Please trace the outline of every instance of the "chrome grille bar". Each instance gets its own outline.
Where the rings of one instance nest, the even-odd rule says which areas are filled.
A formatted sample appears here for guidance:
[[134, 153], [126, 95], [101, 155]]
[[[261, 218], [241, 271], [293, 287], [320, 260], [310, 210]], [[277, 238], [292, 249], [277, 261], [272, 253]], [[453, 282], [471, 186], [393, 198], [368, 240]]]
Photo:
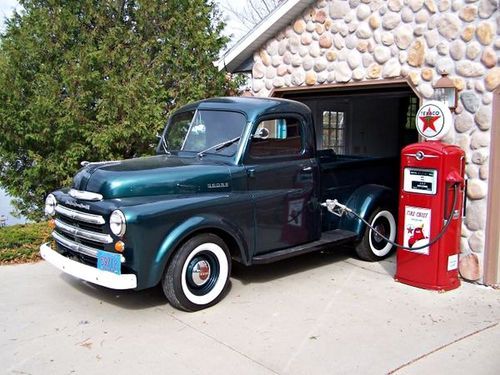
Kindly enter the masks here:
[[[92, 257], [97, 258], [97, 249], [78, 243], [65, 237], [54, 231], [52, 233], [53, 238], [62, 245], [68, 248], [73, 251]], [[120, 255], [121, 263], [125, 263], [125, 259], [123, 255]]]
[[55, 223], [56, 227], [62, 231], [81, 238], [101, 243], [106, 244], [112, 243], [114, 241], [110, 235], [106, 234], [99, 233], [86, 230], [64, 223], [56, 218]]
[[76, 252], [89, 256], [96, 258], [97, 258], [97, 249], [92, 248], [78, 243], [64, 237], [58, 233], [54, 231], [52, 235], [56, 241], [60, 243], [64, 246]]
[[96, 215], [82, 212], [67, 208], [58, 204], [55, 208], [56, 212], [64, 216], [84, 222], [92, 224], [96, 224], [101, 225], [105, 223], [105, 221], [103, 217], [99, 215]]

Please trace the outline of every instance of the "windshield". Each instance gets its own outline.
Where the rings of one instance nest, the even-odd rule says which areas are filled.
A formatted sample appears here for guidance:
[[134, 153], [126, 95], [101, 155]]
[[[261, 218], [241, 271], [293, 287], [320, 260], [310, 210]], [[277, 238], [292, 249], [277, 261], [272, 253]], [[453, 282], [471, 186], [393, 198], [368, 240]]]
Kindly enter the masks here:
[[214, 147], [218, 145], [241, 136], [246, 123], [246, 117], [241, 113], [226, 111], [198, 110], [179, 113], [174, 116], [169, 123], [164, 136], [168, 151], [184, 151], [210, 153], [216, 153], [221, 155], [230, 156], [234, 155], [237, 149], [238, 141], [223, 148]]

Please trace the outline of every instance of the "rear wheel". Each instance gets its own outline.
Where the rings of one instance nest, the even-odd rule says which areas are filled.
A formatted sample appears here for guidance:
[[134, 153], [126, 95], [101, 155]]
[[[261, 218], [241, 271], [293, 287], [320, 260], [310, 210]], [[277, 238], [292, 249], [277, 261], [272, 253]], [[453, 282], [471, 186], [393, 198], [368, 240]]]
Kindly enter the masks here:
[[[368, 261], [378, 261], [383, 259], [390, 254], [394, 247], [393, 245], [385, 240], [376, 232], [367, 226], [361, 240], [356, 247], [356, 252], [361, 259]], [[390, 209], [383, 207], [375, 210], [370, 217], [368, 221], [379, 233], [394, 242], [396, 237], [396, 222], [393, 214]]]
[[185, 311], [197, 311], [213, 305], [221, 300], [228, 286], [231, 267], [229, 252], [225, 242], [217, 236], [212, 234], [201, 234], [190, 239], [181, 246], [167, 266], [162, 282], [163, 291], [172, 306]]

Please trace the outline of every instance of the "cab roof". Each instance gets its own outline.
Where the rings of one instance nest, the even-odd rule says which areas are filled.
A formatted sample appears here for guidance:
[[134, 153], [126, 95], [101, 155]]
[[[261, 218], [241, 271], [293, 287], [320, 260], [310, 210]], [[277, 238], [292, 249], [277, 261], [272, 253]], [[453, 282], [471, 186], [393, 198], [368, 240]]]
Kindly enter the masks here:
[[266, 114], [281, 113], [295, 113], [303, 115], [307, 118], [310, 114], [310, 109], [305, 105], [296, 101], [278, 98], [241, 97], [217, 97], [199, 101], [185, 105], [175, 112], [176, 113], [199, 109], [212, 110], [222, 110], [243, 112], [249, 121]]

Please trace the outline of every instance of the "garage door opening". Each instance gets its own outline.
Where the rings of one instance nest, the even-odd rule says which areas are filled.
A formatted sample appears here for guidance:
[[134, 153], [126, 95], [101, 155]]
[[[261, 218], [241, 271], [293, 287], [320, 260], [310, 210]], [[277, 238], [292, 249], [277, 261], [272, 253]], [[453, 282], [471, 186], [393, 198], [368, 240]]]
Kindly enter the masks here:
[[419, 99], [409, 85], [405, 84], [394, 87], [356, 87], [318, 91], [285, 91], [274, 95], [302, 102], [310, 107], [314, 117], [316, 132], [316, 141], [318, 149], [332, 149], [338, 154], [380, 157], [399, 157], [400, 151], [404, 146], [418, 141], [418, 135], [415, 125], [415, 117], [419, 104]]

